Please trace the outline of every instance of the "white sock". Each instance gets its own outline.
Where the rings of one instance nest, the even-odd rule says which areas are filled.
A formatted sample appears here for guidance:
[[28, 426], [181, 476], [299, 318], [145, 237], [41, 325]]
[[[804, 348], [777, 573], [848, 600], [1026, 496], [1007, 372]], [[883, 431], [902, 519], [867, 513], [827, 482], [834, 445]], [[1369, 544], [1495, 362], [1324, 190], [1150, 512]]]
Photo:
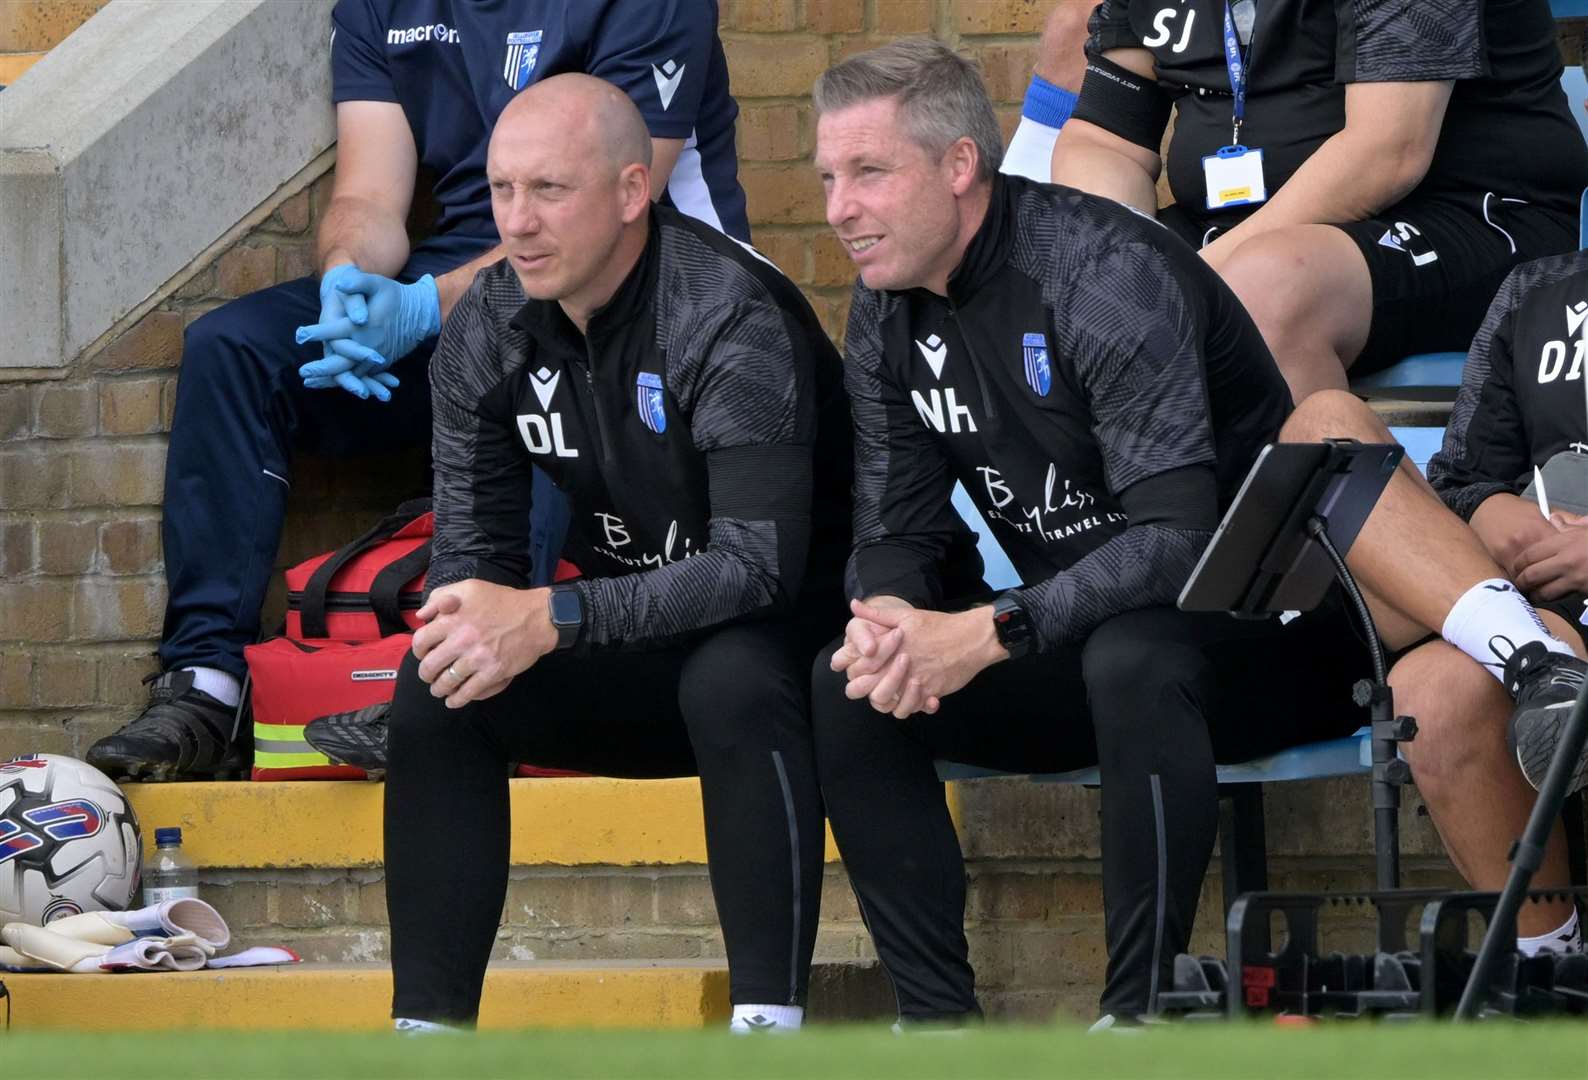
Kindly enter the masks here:
[[1078, 96], [1033, 73], [1023, 104], [1021, 119], [1005, 153], [1000, 172], [1006, 175], [1017, 175], [1043, 183], [1051, 182], [1051, 157], [1060, 129], [1073, 110]]
[[788, 1005], [738, 1004], [733, 1006], [733, 1011], [729, 1031], [738, 1034], [750, 1034], [758, 1031], [775, 1032], [797, 1031], [802, 1027], [804, 1007]]
[[215, 698], [228, 706], [234, 707], [239, 703], [241, 687], [239, 680], [229, 673], [219, 669], [204, 667], [189, 667], [182, 669], [192, 672], [194, 676], [194, 688]]
[[1017, 175], [1043, 183], [1051, 182], [1053, 149], [1061, 129], [1041, 123], [1023, 115], [1006, 151], [999, 171], [1006, 175]]
[[1535, 641], [1543, 642], [1550, 651], [1572, 655], [1572, 649], [1549, 632], [1533, 607], [1512, 584], [1502, 579], [1490, 579], [1476, 584], [1460, 597], [1448, 614], [1441, 630], [1441, 637], [1471, 657], [1503, 683], [1506, 659], [1518, 648]]
[[1566, 922], [1554, 930], [1543, 935], [1532, 937], [1518, 937], [1517, 942], [1517, 949], [1523, 956], [1534, 957], [1542, 953], [1565, 954], [1582, 952], [1584, 948], [1582, 936], [1577, 913], [1575, 908]]
[[396, 1018], [394, 1025], [394, 1030], [399, 1033], [408, 1034], [423, 1034], [456, 1033], [462, 1029], [445, 1024], [408, 1018]]

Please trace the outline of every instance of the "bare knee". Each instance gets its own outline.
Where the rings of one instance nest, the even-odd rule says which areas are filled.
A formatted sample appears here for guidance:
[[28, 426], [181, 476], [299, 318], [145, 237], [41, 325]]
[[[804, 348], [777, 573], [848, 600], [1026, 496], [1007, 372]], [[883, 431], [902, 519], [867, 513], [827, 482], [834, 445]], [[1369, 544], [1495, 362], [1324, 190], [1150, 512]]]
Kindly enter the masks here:
[[1310, 312], [1315, 311], [1317, 293], [1312, 283], [1314, 275], [1313, 261], [1303, 237], [1295, 234], [1294, 230], [1283, 229], [1245, 241], [1225, 258], [1219, 268], [1219, 273], [1252, 317], [1272, 350], [1278, 350], [1288, 338], [1302, 336], [1311, 320]]
[[1300, 402], [1281, 430], [1281, 441], [1291, 442], [1316, 441], [1326, 438], [1353, 438], [1365, 442], [1389, 442], [1393, 440], [1388, 430], [1372, 409], [1349, 391], [1337, 389], [1325, 389], [1314, 392]]
[[1242, 242], [1218, 263], [1218, 271], [1252, 317], [1298, 402], [1320, 389], [1346, 387], [1345, 369], [1361, 351], [1372, 317], [1372, 291], [1366, 263], [1348, 236], [1328, 226], [1306, 225], [1275, 230]]

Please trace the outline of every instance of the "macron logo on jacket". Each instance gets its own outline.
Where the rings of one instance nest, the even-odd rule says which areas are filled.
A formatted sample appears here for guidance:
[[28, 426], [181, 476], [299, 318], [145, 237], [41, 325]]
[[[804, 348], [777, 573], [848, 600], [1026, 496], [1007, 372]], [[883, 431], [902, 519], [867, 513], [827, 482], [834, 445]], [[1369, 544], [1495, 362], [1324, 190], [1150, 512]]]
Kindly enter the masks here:
[[652, 64], [653, 74], [664, 112], [669, 108], [683, 77], [687, 64], [681, 65], [669, 58], [665, 63], [659, 66]]
[[935, 378], [940, 380], [946, 358], [947, 346], [938, 335], [932, 334], [925, 343], [918, 340], [915, 343], [932, 372]]
[[389, 29], [387, 35], [387, 45], [411, 44], [420, 42], [435, 41], [440, 43], [459, 44], [458, 31], [441, 23], [435, 23], [404, 29]]
[[1579, 333], [1585, 321], [1588, 321], [1588, 301], [1580, 301], [1575, 305], [1565, 307], [1565, 315], [1567, 328], [1566, 333], [1567, 338], [1573, 338]]
[[536, 397], [545, 411], [549, 411], [551, 407], [551, 401], [560, 379], [561, 371], [553, 373], [543, 366], [539, 372], [531, 373], [530, 377], [531, 385]]

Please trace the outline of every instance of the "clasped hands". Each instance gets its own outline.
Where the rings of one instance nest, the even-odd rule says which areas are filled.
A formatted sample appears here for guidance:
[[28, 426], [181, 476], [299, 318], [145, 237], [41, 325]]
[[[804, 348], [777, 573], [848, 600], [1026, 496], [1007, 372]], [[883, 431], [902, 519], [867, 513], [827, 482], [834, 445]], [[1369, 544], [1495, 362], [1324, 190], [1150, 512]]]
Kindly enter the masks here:
[[320, 282], [321, 310], [318, 323], [296, 329], [296, 343], [322, 342], [324, 358], [300, 366], [299, 373], [310, 390], [340, 387], [362, 399], [388, 400], [400, 380], [387, 369], [426, 339], [439, 333], [441, 322], [439, 292], [432, 276], [427, 274], [409, 286], [377, 274], [365, 273], [354, 264], [340, 264], [326, 271]]
[[501, 692], [517, 676], [557, 647], [557, 633], [549, 618], [549, 588], [516, 589], [471, 578], [435, 589], [417, 615], [425, 624], [415, 632], [411, 650], [420, 661], [418, 673], [434, 697], [445, 698], [446, 707], [455, 709]]
[[852, 700], [867, 699], [875, 710], [904, 720], [918, 712], [933, 714], [939, 709], [942, 699], [964, 687], [981, 671], [1009, 655], [996, 638], [990, 605], [955, 613], [917, 609], [896, 598], [882, 597], [864, 601], [851, 601], [852, 617], [846, 627], [844, 642], [831, 658], [831, 670], [848, 674], [846, 696]]

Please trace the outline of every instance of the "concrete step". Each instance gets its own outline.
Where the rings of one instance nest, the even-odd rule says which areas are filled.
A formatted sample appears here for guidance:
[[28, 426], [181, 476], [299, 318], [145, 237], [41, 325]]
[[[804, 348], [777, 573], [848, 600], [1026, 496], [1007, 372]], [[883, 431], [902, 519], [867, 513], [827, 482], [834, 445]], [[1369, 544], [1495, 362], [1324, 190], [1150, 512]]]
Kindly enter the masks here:
[[[378, 964], [305, 964], [286, 967], [127, 975], [5, 975], [16, 1030], [128, 1030], [250, 1028], [305, 1030], [379, 1030], [390, 1027], [391, 971]], [[484, 1028], [567, 1027], [697, 1027], [725, 1020], [729, 1013], [727, 968], [714, 962], [548, 962], [494, 964], [487, 975], [480, 1019]]]
[[33, 52], [0, 54], [0, 87], [8, 86], [16, 82], [25, 72], [46, 55], [43, 50]]
[[[511, 870], [492, 961], [721, 961], [724, 951], [706, 861], [698, 780], [627, 781], [596, 777], [510, 780]], [[306, 960], [325, 962], [384, 962], [389, 955], [381, 822], [384, 788], [377, 782], [124, 784], [147, 841], [158, 827], [181, 826], [185, 850], [199, 867], [202, 894], [227, 919], [238, 945], [280, 945], [296, 949]], [[868, 961], [874, 955], [829, 836], [816, 955], [826, 962]]]
[[[357, 869], [381, 866], [384, 784], [356, 781], [123, 784], [148, 840], [159, 827], [182, 826], [184, 851], [199, 867], [253, 870], [311, 868]], [[662, 866], [704, 864], [706, 860], [698, 779], [626, 780], [581, 777], [510, 780], [512, 827], [510, 857], [513, 866]], [[830, 832], [827, 841], [827, 861], [838, 860]]]

